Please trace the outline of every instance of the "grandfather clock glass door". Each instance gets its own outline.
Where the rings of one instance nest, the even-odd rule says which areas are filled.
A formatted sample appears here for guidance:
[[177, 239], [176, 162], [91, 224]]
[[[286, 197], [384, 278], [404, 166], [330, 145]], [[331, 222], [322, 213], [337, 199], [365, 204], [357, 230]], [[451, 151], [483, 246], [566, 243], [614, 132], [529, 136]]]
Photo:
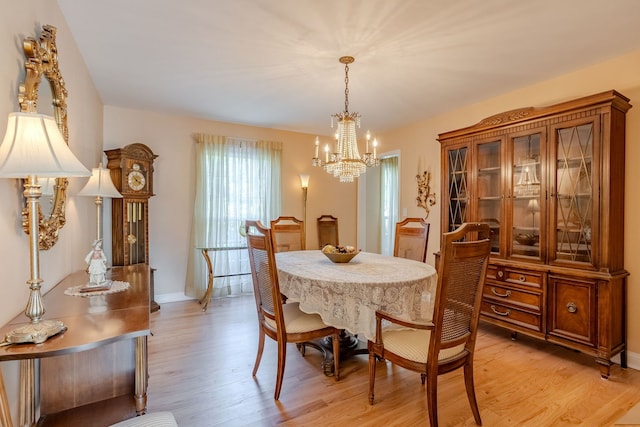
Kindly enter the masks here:
[[127, 240], [124, 246], [125, 250], [124, 255], [128, 260], [128, 264], [148, 263], [148, 247], [145, 243], [147, 239], [146, 233], [147, 227], [148, 203], [144, 201], [127, 200], [126, 211], [126, 230]]

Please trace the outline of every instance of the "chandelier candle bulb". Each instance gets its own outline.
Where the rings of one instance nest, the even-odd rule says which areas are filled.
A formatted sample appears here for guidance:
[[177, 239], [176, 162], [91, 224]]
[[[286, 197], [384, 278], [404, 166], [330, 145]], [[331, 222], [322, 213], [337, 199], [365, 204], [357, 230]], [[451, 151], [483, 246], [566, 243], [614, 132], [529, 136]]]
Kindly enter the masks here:
[[325, 162], [328, 162], [329, 145], [327, 143], [325, 146], [324, 152], [325, 150]]
[[369, 129], [366, 134], [366, 144], [365, 153], [369, 153], [369, 142], [371, 135]]
[[377, 139], [374, 139], [373, 144], [373, 158], [376, 159], [377, 157], [377, 143], [378, 145]]

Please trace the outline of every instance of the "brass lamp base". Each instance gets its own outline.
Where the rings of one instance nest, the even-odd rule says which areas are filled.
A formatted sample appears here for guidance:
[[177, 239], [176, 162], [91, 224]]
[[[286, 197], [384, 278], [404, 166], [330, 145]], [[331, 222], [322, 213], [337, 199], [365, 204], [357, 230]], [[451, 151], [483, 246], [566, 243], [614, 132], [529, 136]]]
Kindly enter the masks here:
[[40, 321], [31, 323], [21, 326], [7, 334], [5, 338], [6, 342], [12, 344], [29, 343], [33, 343], [37, 344], [45, 342], [48, 338], [58, 334], [67, 330], [66, 326], [62, 321], [41, 320]]

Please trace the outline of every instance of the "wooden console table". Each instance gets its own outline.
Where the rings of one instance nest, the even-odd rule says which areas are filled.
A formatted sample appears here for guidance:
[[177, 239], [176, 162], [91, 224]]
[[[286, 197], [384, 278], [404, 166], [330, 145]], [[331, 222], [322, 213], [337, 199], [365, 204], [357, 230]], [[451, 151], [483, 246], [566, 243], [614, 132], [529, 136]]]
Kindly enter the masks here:
[[[41, 344], [18, 344], [0, 347], [0, 361], [20, 360], [20, 384], [19, 425], [36, 425], [37, 405], [40, 401], [38, 426], [107, 425], [143, 413], [146, 409], [147, 373], [147, 338], [149, 331], [151, 270], [147, 264], [113, 267], [110, 271], [110, 279], [130, 283], [129, 289], [115, 293], [82, 297], [65, 295], [64, 290], [87, 282], [87, 272], [81, 271], [71, 274], [44, 295], [46, 319], [63, 321], [69, 329]], [[1, 336], [29, 320], [22, 313], [0, 329]]]

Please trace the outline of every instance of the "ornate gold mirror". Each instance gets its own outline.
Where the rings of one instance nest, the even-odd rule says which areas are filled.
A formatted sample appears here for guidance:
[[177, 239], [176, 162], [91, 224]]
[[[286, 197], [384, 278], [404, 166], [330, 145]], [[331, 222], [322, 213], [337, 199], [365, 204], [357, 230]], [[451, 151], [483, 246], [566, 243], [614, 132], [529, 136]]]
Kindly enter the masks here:
[[[53, 116], [66, 142], [68, 143], [67, 110], [66, 100], [67, 92], [58, 64], [56, 40], [56, 27], [44, 25], [39, 40], [30, 37], [24, 38], [23, 47], [26, 58], [25, 65], [25, 81], [19, 88], [18, 100], [22, 112], [36, 112]], [[50, 248], [57, 242], [59, 230], [63, 227], [66, 221], [65, 212], [66, 191], [68, 184], [68, 178], [58, 178], [48, 186], [46, 182], [41, 182], [43, 193], [40, 205], [39, 218], [39, 246], [42, 251]], [[22, 222], [23, 228], [28, 235], [29, 223], [28, 209], [24, 208], [22, 212]], [[40, 85], [43, 75], [49, 85]], [[38, 109], [38, 100], [42, 101]]]

